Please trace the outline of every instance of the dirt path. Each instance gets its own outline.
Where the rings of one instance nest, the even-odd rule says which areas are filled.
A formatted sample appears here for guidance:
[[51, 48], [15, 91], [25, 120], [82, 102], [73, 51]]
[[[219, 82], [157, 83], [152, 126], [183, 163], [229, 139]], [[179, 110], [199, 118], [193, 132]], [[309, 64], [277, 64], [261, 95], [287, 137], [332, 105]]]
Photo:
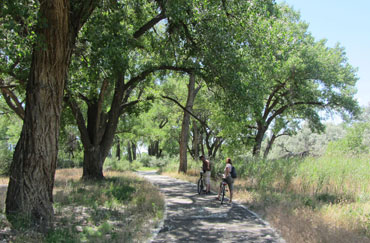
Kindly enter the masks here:
[[235, 203], [231, 205], [225, 204], [221, 206], [219, 201], [215, 200], [215, 194], [209, 195], [198, 195], [196, 192], [196, 185], [169, 177], [159, 175], [154, 172], [137, 172], [158, 187], [165, 196], [166, 207], [165, 218], [163, 224], [150, 242], [285, 242], [269, 225], [243, 206]]

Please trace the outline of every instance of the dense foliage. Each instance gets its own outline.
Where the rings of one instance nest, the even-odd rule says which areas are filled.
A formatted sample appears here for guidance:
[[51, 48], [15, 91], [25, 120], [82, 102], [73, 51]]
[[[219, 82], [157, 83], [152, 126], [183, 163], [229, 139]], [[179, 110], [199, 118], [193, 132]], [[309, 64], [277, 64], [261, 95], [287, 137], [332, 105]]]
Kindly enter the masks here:
[[[96, 1], [71, 1], [68, 14], [63, 7], [60, 12], [71, 18], [68, 22], [53, 17], [53, 8], [42, 1], [1, 2], [0, 23], [0, 87], [1, 91], [0, 172], [4, 174], [13, 173], [13, 177], [33, 186], [20, 186], [14, 178], [12, 195], [20, 195], [17, 188], [42, 188], [38, 192], [24, 191], [24, 195], [37, 198], [31, 202], [44, 201], [48, 211], [37, 212], [52, 217], [52, 191], [56, 167], [83, 167], [83, 179], [104, 179], [103, 168], [130, 169], [146, 166], [163, 166], [180, 158], [179, 171], [186, 172], [187, 162], [183, 163], [183, 152], [195, 159], [203, 153], [212, 160], [219, 161], [228, 156], [238, 158], [240, 169], [248, 176], [252, 174], [259, 175], [258, 182], [260, 186], [264, 185], [262, 170], [253, 171], [261, 154], [272, 166], [264, 172], [277, 176], [280, 157], [328, 156], [332, 153], [344, 153], [349, 156], [369, 155], [369, 107], [361, 111], [355, 98], [356, 70], [349, 64], [343, 46], [328, 47], [325, 40], [315, 40], [308, 30], [308, 25], [300, 19], [299, 14], [286, 5], [276, 5], [273, 0], [231, 1], [209, 1], [205, 0], [187, 1]], [[339, 125], [327, 125], [324, 118], [328, 114], [340, 115], [347, 122]], [[50, 28], [53, 20], [61, 20], [59, 24], [68, 26], [57, 31], [63, 38], [56, 40]], [[42, 204], [36, 203], [24, 209], [31, 214], [30, 208]], [[40, 177], [31, 171], [37, 167]], [[18, 152], [14, 154], [18, 139]], [[23, 170], [24, 165], [29, 166], [29, 170]], [[7, 206], [12, 206], [10, 198]]]

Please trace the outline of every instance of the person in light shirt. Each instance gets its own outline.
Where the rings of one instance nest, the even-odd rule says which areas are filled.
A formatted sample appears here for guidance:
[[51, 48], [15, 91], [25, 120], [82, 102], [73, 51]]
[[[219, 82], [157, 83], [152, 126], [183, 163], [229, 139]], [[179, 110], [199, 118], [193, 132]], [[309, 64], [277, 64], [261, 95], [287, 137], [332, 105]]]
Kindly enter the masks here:
[[[230, 158], [227, 158], [226, 161], [226, 165], [224, 170], [223, 179], [224, 180], [225, 180], [228, 185], [230, 193], [230, 198], [229, 203], [232, 203], [233, 189], [233, 185], [234, 181], [232, 177], [231, 178], [232, 162]], [[218, 193], [217, 200], [220, 200], [221, 186], [220, 187]]]

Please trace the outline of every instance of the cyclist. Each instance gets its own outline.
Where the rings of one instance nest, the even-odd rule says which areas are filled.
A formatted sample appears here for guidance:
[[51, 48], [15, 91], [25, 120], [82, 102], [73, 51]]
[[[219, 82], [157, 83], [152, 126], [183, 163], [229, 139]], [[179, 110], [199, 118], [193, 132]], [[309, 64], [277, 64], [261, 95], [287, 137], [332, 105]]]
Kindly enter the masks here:
[[210, 161], [206, 159], [204, 155], [202, 155], [198, 158], [203, 162], [202, 168], [204, 173], [204, 179], [206, 186], [206, 194], [210, 194], [210, 184], [211, 166]]
[[[225, 180], [228, 185], [230, 193], [230, 198], [229, 203], [232, 203], [233, 189], [233, 185], [234, 181], [232, 177], [231, 176], [232, 162], [230, 158], [227, 158], [226, 161], [226, 165], [224, 170], [223, 179], [224, 180]], [[221, 186], [220, 187], [218, 191], [218, 195], [216, 199], [219, 200], [220, 200]]]

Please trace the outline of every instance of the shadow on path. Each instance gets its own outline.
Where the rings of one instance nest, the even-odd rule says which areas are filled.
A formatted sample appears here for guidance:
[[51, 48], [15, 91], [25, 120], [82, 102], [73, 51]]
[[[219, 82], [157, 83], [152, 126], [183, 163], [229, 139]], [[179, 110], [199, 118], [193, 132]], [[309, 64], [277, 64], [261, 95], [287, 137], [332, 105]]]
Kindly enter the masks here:
[[166, 209], [164, 222], [161, 228], [151, 242], [285, 242], [268, 224], [249, 211], [244, 206], [234, 203], [232, 205], [226, 204], [221, 205], [219, 201], [215, 200], [216, 196], [214, 194], [208, 195], [198, 195], [196, 191], [196, 185], [191, 183], [156, 174], [156, 172], [151, 171], [149, 172], [139, 172], [137, 173], [158, 187], [161, 192], [165, 195]]

